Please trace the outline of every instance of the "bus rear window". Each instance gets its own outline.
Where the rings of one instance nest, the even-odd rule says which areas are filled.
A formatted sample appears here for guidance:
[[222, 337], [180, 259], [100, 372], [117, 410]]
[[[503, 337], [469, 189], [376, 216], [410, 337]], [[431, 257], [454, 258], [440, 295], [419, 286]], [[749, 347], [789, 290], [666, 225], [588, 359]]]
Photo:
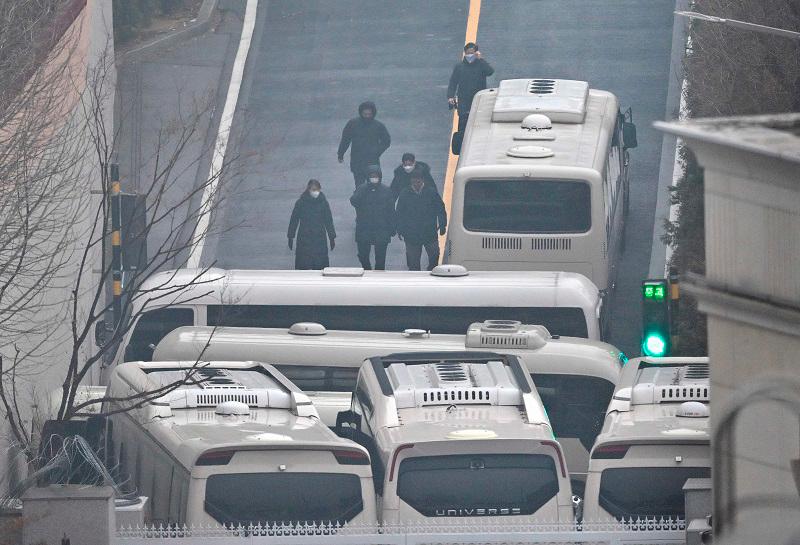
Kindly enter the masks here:
[[555, 496], [559, 490], [558, 477], [554, 460], [548, 455], [518, 454], [475, 454], [471, 455], [449, 455], [407, 458], [401, 462], [398, 472], [398, 495], [403, 501], [423, 515], [430, 517], [445, 516], [458, 517], [532, 515]]
[[206, 482], [205, 511], [222, 525], [245, 525], [262, 523], [320, 521], [343, 523], [350, 521], [363, 510], [360, 478], [353, 474], [319, 473], [244, 473], [211, 475]]
[[556, 438], [578, 438], [587, 451], [591, 449], [597, 436], [601, 431], [607, 407], [613, 394], [614, 384], [602, 378], [566, 374], [534, 373], [531, 376], [548, 414]]
[[599, 505], [615, 518], [658, 517], [664, 516], [677, 517], [684, 517], [685, 513], [684, 494], [682, 488], [688, 478], [710, 478], [710, 467], [636, 467], [634, 468], [613, 468], [602, 471], [599, 498]]
[[583, 181], [555, 180], [473, 180], [467, 182], [465, 188], [463, 220], [464, 228], [470, 231], [510, 233], [540, 233], [544, 234], [565, 233], [583, 233], [591, 228], [591, 192], [589, 184]]

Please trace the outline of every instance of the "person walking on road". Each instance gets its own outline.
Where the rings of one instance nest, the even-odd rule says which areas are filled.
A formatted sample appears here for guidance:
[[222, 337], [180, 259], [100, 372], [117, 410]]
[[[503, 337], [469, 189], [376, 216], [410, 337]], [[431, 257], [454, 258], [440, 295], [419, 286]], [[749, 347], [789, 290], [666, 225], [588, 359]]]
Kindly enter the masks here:
[[466, 126], [473, 98], [477, 92], [487, 88], [486, 78], [494, 73], [494, 69], [482, 56], [477, 44], [469, 41], [464, 47], [464, 55], [462, 61], [456, 64], [451, 75], [447, 92], [448, 100], [451, 107], [457, 107], [458, 117], [458, 131], [463, 137], [463, 132]]
[[345, 151], [350, 147], [350, 168], [353, 175], [356, 188], [365, 183], [367, 178], [367, 166], [372, 165], [380, 165], [380, 156], [389, 148], [391, 141], [390, 136], [384, 124], [375, 119], [377, 112], [376, 105], [372, 101], [361, 102], [358, 108], [359, 116], [348, 121], [343, 129], [337, 153], [339, 163], [343, 163]]
[[394, 200], [390, 189], [381, 182], [381, 172], [378, 166], [373, 165], [368, 168], [368, 183], [358, 186], [350, 199], [351, 204], [356, 210], [356, 224], [355, 235], [358, 251], [358, 259], [365, 270], [373, 269], [370, 262], [370, 253], [373, 246], [375, 257], [375, 270], [384, 270], [387, 247], [391, 238], [395, 234], [394, 215]]
[[336, 233], [334, 228], [330, 206], [325, 196], [321, 190], [321, 185], [317, 179], [310, 179], [306, 189], [295, 203], [290, 219], [287, 236], [289, 250], [293, 249], [293, 243], [296, 235], [297, 241], [295, 252], [295, 269], [322, 269], [329, 266], [328, 243], [331, 251], [335, 248]]
[[425, 174], [425, 184], [427, 188], [433, 188], [438, 194], [438, 189], [436, 186], [431, 174], [429, 165], [421, 161], [417, 161], [413, 153], [407, 152], [402, 155], [402, 160], [401, 165], [395, 168], [393, 178], [390, 187], [396, 201], [403, 189], [410, 187], [411, 183], [411, 172], [418, 168], [422, 169]]
[[405, 241], [407, 266], [409, 270], [421, 271], [421, 253], [424, 246], [428, 259], [428, 270], [432, 270], [438, 264], [439, 256], [439, 247], [437, 234], [442, 235], [446, 234], [447, 216], [442, 197], [433, 189], [428, 187], [426, 181], [426, 172], [422, 169], [415, 169], [411, 174], [411, 187], [403, 189], [397, 201], [396, 212], [397, 231], [400, 238]]

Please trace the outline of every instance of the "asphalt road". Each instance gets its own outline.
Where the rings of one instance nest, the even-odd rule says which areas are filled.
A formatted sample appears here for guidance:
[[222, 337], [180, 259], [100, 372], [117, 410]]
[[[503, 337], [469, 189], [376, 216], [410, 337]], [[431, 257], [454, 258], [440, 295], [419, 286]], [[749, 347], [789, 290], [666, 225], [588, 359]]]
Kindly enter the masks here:
[[[336, 2], [286, 0], [261, 2], [237, 115], [235, 150], [243, 159], [242, 176], [228, 188], [215, 222], [222, 234], [208, 246], [201, 262], [228, 268], [292, 268], [294, 255], [286, 247], [286, 230], [291, 209], [309, 178], [318, 178], [332, 206], [338, 238], [331, 265], [358, 265], [353, 237], [354, 212], [348, 201], [354, 185], [348, 167], [336, 162], [336, 149], [343, 124], [356, 114], [357, 103], [367, 99], [377, 102], [378, 118], [387, 125], [393, 143], [382, 159], [383, 174], [389, 179], [403, 152], [412, 151], [431, 165], [436, 182], [441, 188], [448, 152], [451, 116], [446, 107], [445, 89], [452, 65], [459, 60], [467, 18], [468, 1], [405, 1], [340, 0]], [[632, 152], [631, 213], [616, 299], [610, 302], [612, 319], [611, 342], [630, 353], [638, 353], [639, 283], [648, 274], [662, 137], [651, 128], [651, 122], [664, 117], [670, 59], [674, 0], [547, 0], [483, 0], [477, 38], [484, 55], [497, 69], [490, 86], [501, 79], [533, 76], [588, 80], [592, 87], [614, 91], [624, 107], [633, 106], [640, 147]], [[389, 247], [388, 268], [404, 269], [403, 244], [395, 238]]]

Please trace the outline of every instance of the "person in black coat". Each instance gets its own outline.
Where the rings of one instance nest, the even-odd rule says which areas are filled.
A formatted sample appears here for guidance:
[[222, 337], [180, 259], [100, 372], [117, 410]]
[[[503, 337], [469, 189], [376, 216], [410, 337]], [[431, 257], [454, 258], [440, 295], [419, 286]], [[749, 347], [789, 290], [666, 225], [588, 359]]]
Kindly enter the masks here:
[[321, 191], [321, 184], [315, 179], [310, 179], [306, 189], [295, 203], [290, 219], [287, 236], [289, 249], [293, 249], [293, 243], [296, 234], [297, 242], [295, 253], [295, 269], [322, 269], [329, 266], [328, 249], [328, 242], [331, 250], [335, 248], [335, 233], [330, 206], [325, 196]]
[[401, 165], [394, 169], [394, 176], [390, 186], [396, 201], [403, 189], [410, 187], [411, 183], [411, 172], [417, 168], [422, 169], [425, 175], [425, 184], [427, 188], [433, 188], [438, 194], [438, 188], [437, 188], [430, 172], [430, 168], [428, 164], [421, 161], [417, 161], [413, 153], [407, 152], [402, 155], [402, 160]]
[[440, 195], [426, 184], [424, 171], [421, 169], [411, 172], [411, 187], [404, 189], [401, 193], [396, 205], [396, 220], [398, 236], [405, 241], [407, 265], [409, 270], [421, 270], [421, 253], [424, 246], [428, 259], [428, 270], [432, 270], [438, 263], [439, 257], [439, 247], [437, 234], [444, 235], [446, 231], [447, 216], [444, 204]]
[[350, 198], [351, 205], [356, 209], [356, 222], [355, 237], [357, 244], [359, 261], [365, 270], [373, 269], [370, 262], [370, 253], [373, 246], [375, 255], [375, 270], [384, 270], [387, 247], [391, 238], [395, 234], [394, 217], [394, 199], [389, 188], [381, 183], [381, 172], [378, 166], [371, 165], [368, 169], [368, 178], [369, 182], [358, 187]]
[[462, 134], [466, 126], [473, 98], [477, 92], [487, 88], [486, 78], [494, 73], [494, 69], [487, 61], [482, 58], [477, 44], [471, 42], [464, 45], [464, 58], [454, 68], [450, 78], [447, 94], [449, 103], [453, 106], [457, 106], [458, 116], [458, 131]]
[[390, 136], [385, 126], [375, 119], [377, 112], [375, 104], [369, 100], [360, 104], [358, 109], [359, 117], [349, 120], [343, 129], [337, 153], [339, 163], [343, 162], [345, 153], [350, 146], [350, 168], [353, 175], [356, 188], [365, 183], [367, 178], [367, 166], [372, 165], [379, 165], [380, 156], [389, 148], [391, 141]]

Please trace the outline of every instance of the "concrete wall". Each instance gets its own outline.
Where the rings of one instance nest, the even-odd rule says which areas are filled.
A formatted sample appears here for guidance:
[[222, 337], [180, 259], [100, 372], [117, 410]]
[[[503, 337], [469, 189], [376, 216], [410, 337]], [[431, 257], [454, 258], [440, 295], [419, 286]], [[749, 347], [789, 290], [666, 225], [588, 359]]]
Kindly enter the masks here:
[[[15, 341], [21, 352], [30, 355], [20, 366], [16, 383], [22, 416], [30, 429], [32, 421], [50, 417], [49, 394], [63, 382], [71, 351], [70, 307], [78, 269], [87, 238], [91, 233], [99, 197], [94, 191], [100, 187], [100, 175], [97, 157], [93, 150], [92, 128], [87, 125], [84, 107], [91, 93], [97, 88], [92, 82], [98, 63], [107, 63], [107, 69], [101, 96], [104, 130], [110, 138], [113, 133], [113, 93], [116, 80], [112, 28], [112, 4], [110, 0], [88, 0], [86, 5], [65, 35], [64, 40], [70, 40], [70, 68], [63, 71], [63, 114], [51, 123], [51, 142], [57, 142], [53, 151], [79, 158], [75, 166], [49, 186], [59, 188], [53, 204], [46, 212], [60, 226], [59, 230], [70, 243], [56, 250], [57, 240], [42, 240], [38, 249], [43, 254], [51, 253], [63, 262], [58, 274], [40, 292], [39, 302], [42, 306], [30, 317], [31, 329], [36, 328], [36, 334], [24, 336]], [[101, 256], [99, 247], [88, 253], [84, 270], [89, 271], [82, 279], [83, 287], [78, 296], [79, 313], [84, 312], [97, 276], [90, 271], [99, 266]], [[0, 426], [0, 474], [19, 472], [20, 464], [11, 464], [14, 455], [8, 430], [4, 421]], [[79, 356], [86, 358], [94, 349], [91, 336]], [[5, 492], [4, 487], [20, 476], [12, 474], [10, 479], [0, 479], [0, 494]], [[13, 358], [12, 346], [0, 350], [7, 362]], [[52, 62], [63, 62], [63, 57]]]
[[[797, 361], [800, 350], [800, 177], [800, 139], [795, 135], [800, 124], [800, 115], [696, 121], [684, 124], [661, 124], [662, 128], [684, 138], [705, 170], [706, 275], [686, 287], [698, 298], [700, 310], [707, 313], [713, 403], [712, 423], [715, 434], [720, 431], [720, 421], [753, 385], [773, 378], [780, 387], [799, 377]], [[723, 441], [716, 435], [712, 447], [718, 453], [732, 452], [733, 464], [713, 467], [715, 532], [727, 543], [789, 543], [789, 536], [800, 527], [800, 496], [791, 464], [800, 458], [800, 412], [772, 401], [747, 402], [732, 427], [732, 441]]]

